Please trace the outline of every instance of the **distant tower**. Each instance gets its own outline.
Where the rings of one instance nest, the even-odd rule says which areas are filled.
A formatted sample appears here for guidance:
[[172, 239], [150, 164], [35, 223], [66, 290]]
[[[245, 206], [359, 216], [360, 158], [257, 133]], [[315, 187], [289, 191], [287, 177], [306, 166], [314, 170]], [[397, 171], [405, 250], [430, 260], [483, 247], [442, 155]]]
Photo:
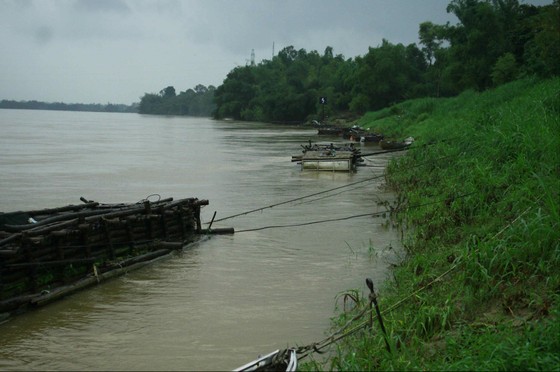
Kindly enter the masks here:
[[254, 66], [255, 64], [255, 56], [254, 49], [252, 49], [251, 56], [251, 63], [250, 61], [251, 66]]
[[275, 43], [273, 40], [272, 51], [272, 59], [274, 58], [275, 50]]

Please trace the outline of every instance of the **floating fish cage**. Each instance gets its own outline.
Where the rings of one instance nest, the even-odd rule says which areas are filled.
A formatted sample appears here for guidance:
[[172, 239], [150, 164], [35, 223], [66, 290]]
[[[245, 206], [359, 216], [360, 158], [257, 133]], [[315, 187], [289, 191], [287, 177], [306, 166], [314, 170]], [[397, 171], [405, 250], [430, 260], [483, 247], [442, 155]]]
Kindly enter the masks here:
[[0, 213], [0, 315], [14, 313], [47, 303], [77, 290], [136, 268], [196, 240], [202, 230], [200, 216], [201, 207], [207, 205], [209, 201], [190, 198], [175, 201], [171, 198], [153, 202], [147, 200], [132, 204], [102, 204], [81, 198], [84, 204], [56, 208], [22, 212]]
[[349, 144], [334, 145], [333, 143], [329, 144], [313, 144], [310, 140], [309, 144], [300, 146], [303, 148], [302, 155], [298, 155], [292, 156], [292, 162], [300, 162], [302, 170], [329, 171], [343, 171], [348, 172], [355, 171], [359, 162], [363, 161], [360, 153], [360, 149], [356, 148], [353, 143]]
[[345, 171], [347, 172], [356, 170], [356, 156], [351, 152], [343, 151], [335, 152], [313, 151], [307, 151], [301, 159], [301, 166], [302, 170], [332, 171]]

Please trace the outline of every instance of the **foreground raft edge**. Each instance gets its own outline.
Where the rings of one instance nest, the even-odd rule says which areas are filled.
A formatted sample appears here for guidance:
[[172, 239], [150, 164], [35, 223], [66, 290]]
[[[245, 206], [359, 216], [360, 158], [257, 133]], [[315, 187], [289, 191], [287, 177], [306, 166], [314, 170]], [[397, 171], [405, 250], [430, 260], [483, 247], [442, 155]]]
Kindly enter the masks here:
[[147, 200], [131, 204], [102, 204], [82, 199], [85, 204], [23, 212], [0, 213], [0, 321], [14, 315], [49, 303], [82, 289], [147, 265], [185, 247], [204, 235], [234, 233], [233, 228], [201, 229], [200, 208], [209, 204], [207, 200], [188, 198], [175, 201], [171, 198], [151, 202]]

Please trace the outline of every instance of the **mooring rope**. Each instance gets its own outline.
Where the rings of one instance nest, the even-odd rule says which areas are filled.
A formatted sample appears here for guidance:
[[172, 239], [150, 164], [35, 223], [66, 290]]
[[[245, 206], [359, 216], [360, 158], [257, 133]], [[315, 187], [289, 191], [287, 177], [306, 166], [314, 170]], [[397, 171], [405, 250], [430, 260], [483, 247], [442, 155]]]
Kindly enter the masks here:
[[236, 217], [262, 211], [266, 209], [274, 208], [274, 207], [290, 203], [308, 198], [319, 195], [331, 192], [337, 190], [349, 187], [357, 184], [374, 180], [383, 177], [383, 175], [380, 175], [373, 177], [341, 186], [300, 197], [281, 202], [258, 208], [248, 211], [232, 215], [218, 219], [214, 220], [214, 222], [218, 222], [230, 219]]
[[[293, 224], [277, 225], [272, 225], [249, 229], [240, 230], [236, 230], [236, 233], [256, 231], [277, 228], [287, 228], [304, 226], [324, 223], [340, 221], [364, 217], [379, 217], [384, 215], [390, 213], [398, 212], [401, 208], [397, 207], [398, 208], [372, 213], [366, 213], [354, 215], [335, 218], [313, 221], [297, 223]], [[410, 206], [404, 206], [408, 209], [413, 209], [427, 206], [444, 202], [451, 200], [452, 201], [466, 197], [474, 194], [477, 192], [472, 192], [468, 193], [457, 196], [443, 198], [438, 200], [416, 205]]]
[[324, 223], [339, 221], [347, 220], [355, 218], [366, 217], [374, 217], [377, 215], [382, 215], [388, 212], [383, 210], [383, 212], [373, 213], [368, 213], [350, 216], [315, 221], [305, 222], [295, 224], [277, 225], [273, 225], [256, 228], [250, 229], [240, 230], [236, 230], [236, 233], [245, 232], [256, 231], [275, 228], [282, 228], [297, 227], [317, 224]]
[[[303, 201], [295, 205], [307, 204], [308, 203], [313, 203], [317, 201], [332, 197], [337, 196], [345, 192], [347, 192], [347, 190], [342, 190], [342, 191], [329, 195], [325, 195], [321, 197], [314, 199], [306, 201]], [[366, 184], [364, 185], [360, 185], [353, 188], [349, 191], [352, 191], [362, 188], [369, 186]]]
[[[379, 175], [345, 185], [315, 193], [273, 204], [257, 208], [247, 211], [231, 215], [223, 218], [215, 219], [214, 222], [219, 222], [241, 216], [246, 215], [257, 212], [261, 212], [266, 209], [270, 209], [282, 205], [287, 204], [301, 200], [307, 199], [311, 197], [329, 193], [338, 190], [346, 188], [362, 183], [374, 180], [385, 177], [385, 174]], [[407, 169], [412, 169], [434, 163], [434, 162], [458, 156], [459, 155], [447, 155], [436, 159], [411, 166]], [[338, 194], [328, 195], [314, 200], [321, 200], [330, 197], [335, 196], [341, 193], [336, 193]], [[417, 146], [412, 148], [418, 148]]]

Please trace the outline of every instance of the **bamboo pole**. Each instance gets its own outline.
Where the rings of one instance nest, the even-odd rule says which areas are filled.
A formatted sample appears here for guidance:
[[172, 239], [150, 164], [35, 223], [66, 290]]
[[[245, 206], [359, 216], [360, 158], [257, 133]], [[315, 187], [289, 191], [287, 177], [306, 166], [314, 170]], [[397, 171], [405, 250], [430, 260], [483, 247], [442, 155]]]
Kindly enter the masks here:
[[[379, 309], [372, 279], [366, 278], [366, 283], [370, 291], [369, 297], [370, 301], [370, 306], [374, 306], [381, 329], [383, 333], [387, 351], [391, 354], [391, 349], [388, 340], [387, 332], [386, 332], [380, 310]], [[372, 327], [373, 318], [370, 318], [370, 327]], [[371, 317], [374, 315], [371, 311]]]

